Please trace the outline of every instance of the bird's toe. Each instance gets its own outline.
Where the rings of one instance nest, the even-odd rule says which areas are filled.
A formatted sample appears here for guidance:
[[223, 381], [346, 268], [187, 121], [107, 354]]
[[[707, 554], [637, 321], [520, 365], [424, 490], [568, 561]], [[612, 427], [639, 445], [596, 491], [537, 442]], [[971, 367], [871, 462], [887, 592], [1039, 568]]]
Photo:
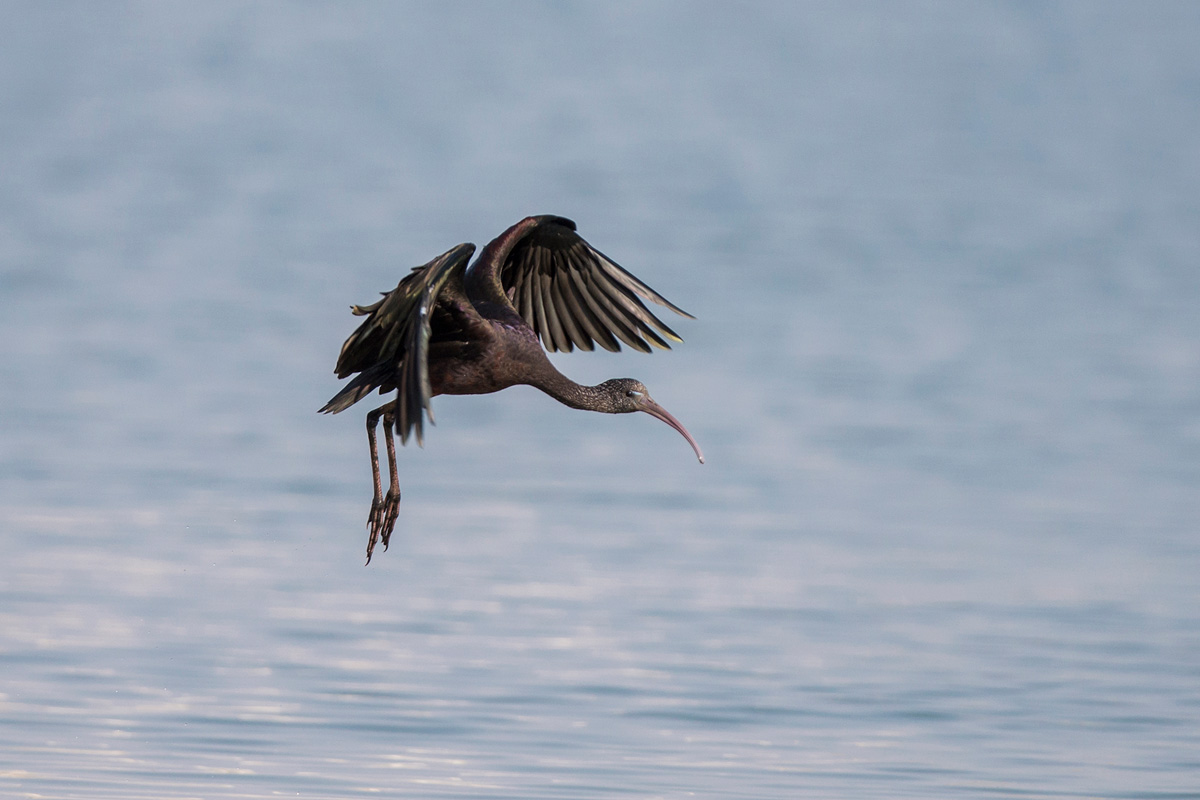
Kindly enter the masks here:
[[400, 492], [389, 491], [383, 503], [380, 525], [380, 533], [384, 549], [387, 550], [394, 527], [397, 520], [400, 497]]

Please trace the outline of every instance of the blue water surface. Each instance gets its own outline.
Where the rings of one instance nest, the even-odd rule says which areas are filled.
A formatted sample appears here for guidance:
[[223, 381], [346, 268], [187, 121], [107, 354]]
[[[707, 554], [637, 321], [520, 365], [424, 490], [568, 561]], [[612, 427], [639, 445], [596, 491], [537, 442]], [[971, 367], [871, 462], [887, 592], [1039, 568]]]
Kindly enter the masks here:
[[[1200, 53], [1200, 7], [1193, 3], [760, 3], [249, 4], [6, 4], [0, 46], [0, 796], [66, 798], [842, 798], [1200, 798]], [[584, 383], [635, 375], [697, 435], [709, 462], [699, 466], [681, 437], [645, 415], [610, 417], [570, 410], [527, 387], [485, 397], [439, 397], [425, 447], [401, 450], [402, 511], [391, 549], [363, 568], [370, 480], [361, 407], [331, 418], [314, 413], [338, 388], [332, 366], [359, 304], [459, 241], [485, 242], [530, 212], [569, 215], [591, 242], [698, 318], [673, 325], [687, 341], [669, 353], [556, 355], [560, 369]]]

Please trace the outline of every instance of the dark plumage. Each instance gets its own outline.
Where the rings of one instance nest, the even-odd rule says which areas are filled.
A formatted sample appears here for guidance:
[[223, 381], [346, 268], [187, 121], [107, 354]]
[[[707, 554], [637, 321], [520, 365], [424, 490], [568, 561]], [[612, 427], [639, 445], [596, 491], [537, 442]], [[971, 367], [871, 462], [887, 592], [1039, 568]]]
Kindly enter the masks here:
[[[386, 550], [397, 516], [400, 495], [392, 430], [406, 443], [411, 433], [423, 444], [423, 414], [433, 421], [430, 399], [439, 394], [486, 394], [519, 384], [533, 385], [570, 407], [607, 413], [647, 412], [671, 425], [687, 439], [703, 464], [702, 451], [681, 423], [650, 398], [643, 384], [633, 379], [613, 379], [594, 386], [580, 385], [563, 376], [548, 360], [542, 346], [551, 351], [592, 350], [596, 344], [614, 352], [622, 342], [645, 353], [683, 340], [643, 305], [643, 298], [692, 318], [579, 237], [574, 221], [546, 215], [525, 218], [488, 244], [468, 269], [475, 245], [461, 244], [413, 271], [374, 305], [352, 307], [353, 314], [368, 317], [343, 345], [335, 370], [340, 379], [356, 375], [320, 412], [339, 413], [378, 388], [379, 393], [397, 392], [396, 399], [368, 413], [367, 424], [374, 483], [367, 562], [380, 538]], [[391, 485], [383, 497], [376, 444], [376, 428], [382, 416]]]

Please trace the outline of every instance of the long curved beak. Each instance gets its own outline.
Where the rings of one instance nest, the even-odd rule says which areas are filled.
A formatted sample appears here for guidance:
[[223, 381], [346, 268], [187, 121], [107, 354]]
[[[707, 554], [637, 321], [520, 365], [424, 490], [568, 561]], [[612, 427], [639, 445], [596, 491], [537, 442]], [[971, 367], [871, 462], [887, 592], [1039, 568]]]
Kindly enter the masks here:
[[638, 404], [640, 410], [645, 412], [668, 424], [682, 435], [694, 449], [700, 463], [704, 464], [704, 457], [698, 444], [682, 424], [672, 415], [648, 396], [646, 394]]

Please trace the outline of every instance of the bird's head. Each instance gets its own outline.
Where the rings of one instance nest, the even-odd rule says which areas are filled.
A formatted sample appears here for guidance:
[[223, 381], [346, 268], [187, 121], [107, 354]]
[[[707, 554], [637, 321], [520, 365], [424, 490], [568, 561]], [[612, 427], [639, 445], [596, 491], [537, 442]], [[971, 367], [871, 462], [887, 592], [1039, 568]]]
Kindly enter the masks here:
[[666, 423], [679, 432], [693, 448], [700, 462], [704, 464], [704, 457], [698, 444], [682, 424], [673, 416], [651, 398], [644, 384], [633, 378], [619, 378], [606, 381], [600, 385], [607, 395], [611, 403], [611, 413], [629, 413], [639, 411], [647, 413]]

